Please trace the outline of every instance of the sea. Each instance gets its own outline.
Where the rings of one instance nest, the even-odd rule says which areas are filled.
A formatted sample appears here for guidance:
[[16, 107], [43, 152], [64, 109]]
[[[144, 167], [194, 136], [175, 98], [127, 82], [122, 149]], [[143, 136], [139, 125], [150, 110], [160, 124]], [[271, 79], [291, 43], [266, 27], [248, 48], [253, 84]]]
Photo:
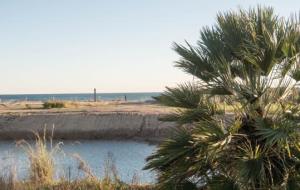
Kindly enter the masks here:
[[[4, 95], [0, 95], [0, 101], [3, 102], [24, 101], [45, 101], [52, 100], [73, 101], [90, 101], [94, 100], [94, 94], [92, 93], [68, 93], [64, 94], [20, 94]], [[160, 92], [126, 92], [122, 93], [98, 93], [96, 94], [97, 100], [124, 100], [136, 102], [141, 102], [154, 101], [153, 97], [157, 96], [161, 94]]]

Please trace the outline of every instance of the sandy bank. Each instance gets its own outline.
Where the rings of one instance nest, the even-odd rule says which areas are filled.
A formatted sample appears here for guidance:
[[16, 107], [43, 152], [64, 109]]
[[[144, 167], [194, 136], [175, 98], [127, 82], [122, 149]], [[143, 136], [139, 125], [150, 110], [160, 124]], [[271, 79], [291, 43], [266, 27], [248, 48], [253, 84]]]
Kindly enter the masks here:
[[15, 107], [11, 105], [0, 110], [0, 139], [12, 139], [31, 138], [33, 137], [32, 132], [35, 131], [42, 132], [46, 126], [47, 130], [51, 131], [53, 124], [55, 127], [54, 138], [61, 139], [131, 139], [156, 141], [170, 135], [175, 124], [170, 122], [162, 122], [158, 120], [158, 117], [170, 111], [167, 108], [156, 105], [148, 104], [135, 104], [130, 103], [126, 104], [109, 104], [105, 105], [98, 104], [86, 107], [82, 106], [69, 108], [45, 110], [41, 109], [29, 109], [23, 108], [19, 105]]

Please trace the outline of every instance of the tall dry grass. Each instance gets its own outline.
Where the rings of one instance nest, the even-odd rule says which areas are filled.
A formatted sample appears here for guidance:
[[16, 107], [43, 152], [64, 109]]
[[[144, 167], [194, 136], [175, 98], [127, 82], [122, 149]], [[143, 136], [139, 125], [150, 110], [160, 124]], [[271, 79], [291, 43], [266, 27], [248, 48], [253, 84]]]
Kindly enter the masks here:
[[[24, 140], [17, 142], [19, 146], [21, 146], [25, 151], [28, 157], [29, 163], [29, 178], [31, 182], [36, 183], [42, 183], [49, 184], [53, 183], [55, 170], [54, 165], [54, 154], [61, 150], [60, 148], [61, 142], [56, 144], [57, 145], [53, 146], [53, 133], [54, 127], [48, 141], [47, 139], [46, 128], [45, 128], [42, 137], [39, 133], [34, 133], [35, 137], [35, 141], [34, 145], [32, 145], [26, 141]], [[47, 143], [49, 140], [49, 144]]]

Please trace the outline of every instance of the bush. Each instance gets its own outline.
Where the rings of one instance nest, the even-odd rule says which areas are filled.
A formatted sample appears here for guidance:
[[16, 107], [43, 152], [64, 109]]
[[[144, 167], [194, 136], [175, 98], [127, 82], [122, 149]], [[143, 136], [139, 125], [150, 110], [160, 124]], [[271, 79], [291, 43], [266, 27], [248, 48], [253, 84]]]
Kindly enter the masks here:
[[60, 102], [53, 102], [47, 101], [49, 102], [44, 102], [43, 105], [44, 110], [45, 109], [58, 108], [62, 108], [66, 107], [65, 104], [66, 103]]

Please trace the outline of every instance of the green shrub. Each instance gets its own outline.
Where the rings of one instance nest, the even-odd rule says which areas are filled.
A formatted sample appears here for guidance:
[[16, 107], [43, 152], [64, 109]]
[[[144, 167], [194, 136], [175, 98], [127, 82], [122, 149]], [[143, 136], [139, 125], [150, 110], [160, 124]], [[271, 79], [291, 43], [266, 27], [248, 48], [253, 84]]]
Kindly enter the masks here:
[[58, 108], [62, 108], [66, 107], [65, 104], [66, 103], [60, 102], [46, 101], [48, 102], [44, 102], [43, 105], [44, 110], [45, 109]]

